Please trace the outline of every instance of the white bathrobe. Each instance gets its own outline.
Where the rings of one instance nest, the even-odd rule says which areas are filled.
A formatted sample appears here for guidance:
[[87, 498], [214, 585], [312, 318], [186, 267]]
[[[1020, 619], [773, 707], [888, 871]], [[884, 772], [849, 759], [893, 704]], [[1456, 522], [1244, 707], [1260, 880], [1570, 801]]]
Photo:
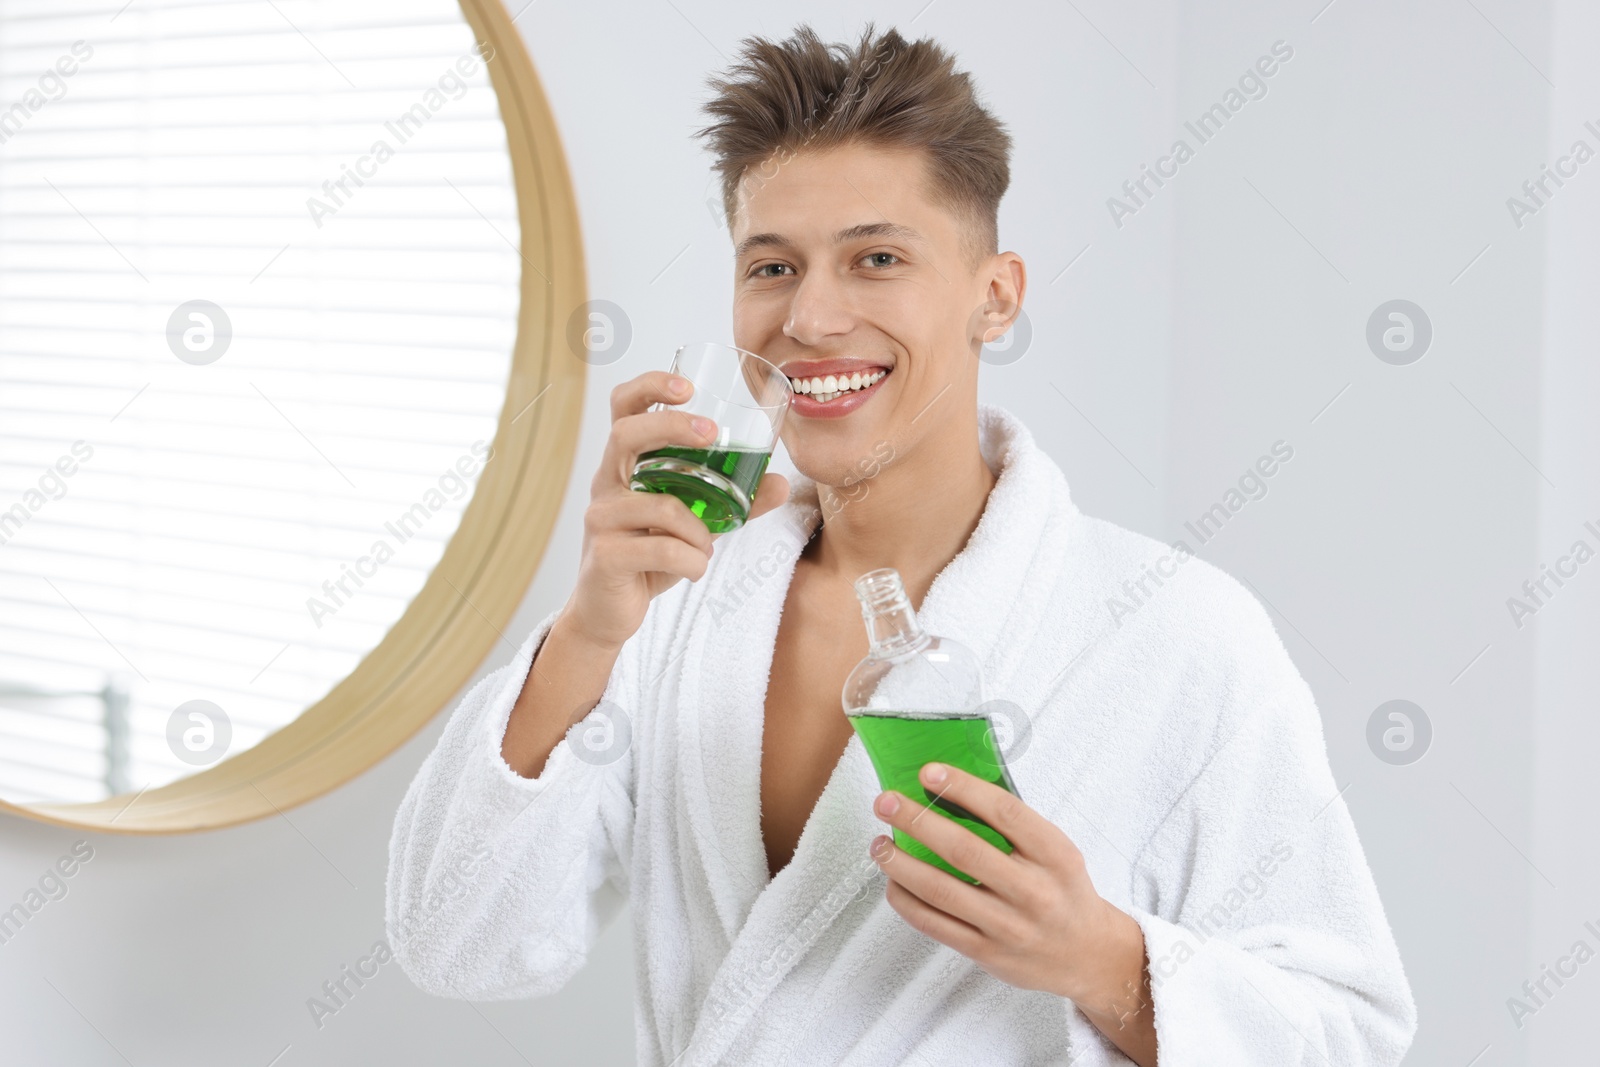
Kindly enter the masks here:
[[[889, 829], [871, 810], [881, 787], [858, 737], [851, 737], [786, 867], [769, 879], [758, 817], [764, 701], [779, 621], [796, 558], [821, 517], [814, 482], [795, 476], [790, 502], [719, 541], [707, 574], [656, 597], [639, 632], [625, 644], [600, 705], [557, 746], [538, 779], [519, 778], [498, 755], [509, 712], [555, 614], [542, 620], [511, 661], [464, 696], [400, 806], [392, 837], [385, 921], [397, 959], [419, 987], [441, 995], [485, 1000], [555, 993], [583, 966], [598, 932], [631, 897], [636, 961], [635, 1006], [638, 1063], [645, 1065], [1129, 1064], [1065, 997], [1013, 987], [910, 926], [885, 900], [887, 878], [867, 854], [872, 837]], [[980, 447], [998, 479], [971, 540], [937, 577], [918, 611], [927, 631], [966, 643], [983, 661], [987, 697], [1016, 703], [1030, 720], [1005, 743], [1019, 796], [1077, 843], [1098, 893], [1137, 919], [1146, 938], [1162, 1067], [1397, 1064], [1412, 1038], [1416, 1009], [1362, 849], [1328, 765], [1318, 709], [1262, 607], [1236, 580], [1196, 557], [1075, 510], [1063, 473], [1012, 414], [980, 404]]]

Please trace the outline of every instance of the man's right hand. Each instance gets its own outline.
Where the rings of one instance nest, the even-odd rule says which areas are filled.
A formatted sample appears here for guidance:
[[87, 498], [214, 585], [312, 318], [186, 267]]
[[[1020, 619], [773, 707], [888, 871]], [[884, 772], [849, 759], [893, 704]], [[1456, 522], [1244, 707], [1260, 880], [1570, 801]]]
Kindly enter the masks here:
[[[642, 625], [650, 600], [682, 579], [698, 580], [707, 570], [717, 536], [680, 500], [669, 494], [635, 491], [628, 486], [639, 454], [667, 446], [702, 448], [715, 439], [716, 426], [707, 419], [697, 430], [694, 417], [682, 410], [648, 410], [653, 403], [680, 404], [688, 400], [693, 391], [689, 381], [665, 371], [649, 371], [617, 386], [611, 394], [612, 427], [600, 465], [591, 484], [591, 500], [584, 517], [584, 535], [577, 584], [559, 619], [570, 635], [603, 649], [616, 650]], [[781, 474], [768, 473], [758, 487], [747, 522], [787, 501], [790, 485]]]

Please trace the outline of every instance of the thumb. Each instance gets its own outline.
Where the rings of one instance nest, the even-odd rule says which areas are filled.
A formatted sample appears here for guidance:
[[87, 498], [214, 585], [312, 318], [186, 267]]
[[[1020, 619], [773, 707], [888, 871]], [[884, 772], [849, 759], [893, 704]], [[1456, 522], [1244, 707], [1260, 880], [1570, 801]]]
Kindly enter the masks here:
[[747, 521], [767, 512], [785, 503], [789, 497], [790, 487], [787, 480], [782, 474], [768, 473], [763, 476], [753, 501]]

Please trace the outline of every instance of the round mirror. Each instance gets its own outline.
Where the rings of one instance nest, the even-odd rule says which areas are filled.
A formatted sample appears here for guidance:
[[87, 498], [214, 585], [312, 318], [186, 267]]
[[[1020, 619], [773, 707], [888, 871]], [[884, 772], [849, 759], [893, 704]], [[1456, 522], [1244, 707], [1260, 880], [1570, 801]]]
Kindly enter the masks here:
[[566, 352], [566, 310], [584, 303], [575, 209], [555, 129], [522, 42], [499, 0], [408, 0], [380, 5], [134, 3], [121, 7], [50, 1], [0, 13], [0, 136], [0, 803], [40, 817], [130, 833], [215, 827], [270, 814], [325, 791], [373, 763], [439, 710], [497, 641], [538, 563], [570, 470], [581, 400], [583, 362]]

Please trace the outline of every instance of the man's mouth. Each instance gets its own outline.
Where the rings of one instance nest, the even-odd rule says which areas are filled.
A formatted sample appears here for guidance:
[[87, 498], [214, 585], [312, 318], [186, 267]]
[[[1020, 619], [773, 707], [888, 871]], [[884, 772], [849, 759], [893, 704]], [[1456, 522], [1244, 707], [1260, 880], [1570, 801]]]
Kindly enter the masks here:
[[888, 374], [888, 370], [878, 369], [864, 374], [858, 371], [848, 375], [830, 375], [801, 378], [790, 377], [790, 383], [796, 395], [804, 395], [817, 402], [826, 403], [846, 394], [870, 388]]

